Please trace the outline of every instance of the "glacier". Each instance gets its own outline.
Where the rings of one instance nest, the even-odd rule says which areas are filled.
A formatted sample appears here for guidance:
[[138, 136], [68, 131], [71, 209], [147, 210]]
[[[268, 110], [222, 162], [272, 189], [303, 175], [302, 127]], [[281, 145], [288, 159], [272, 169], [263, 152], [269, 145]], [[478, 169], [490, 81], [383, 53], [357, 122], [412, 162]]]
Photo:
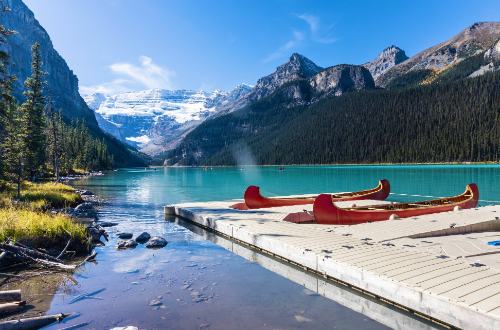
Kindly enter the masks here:
[[185, 135], [209, 117], [214, 115], [221, 109], [231, 108], [231, 104], [239, 104], [238, 101], [245, 98], [252, 91], [252, 85], [241, 84], [229, 92], [218, 90], [210, 91], [153, 89], [141, 91], [126, 92], [113, 95], [105, 95], [101, 93], [96, 93], [83, 96], [87, 104], [94, 112], [99, 125], [103, 130], [124, 142], [137, 148], [141, 151], [150, 155], [155, 155], [175, 147]]

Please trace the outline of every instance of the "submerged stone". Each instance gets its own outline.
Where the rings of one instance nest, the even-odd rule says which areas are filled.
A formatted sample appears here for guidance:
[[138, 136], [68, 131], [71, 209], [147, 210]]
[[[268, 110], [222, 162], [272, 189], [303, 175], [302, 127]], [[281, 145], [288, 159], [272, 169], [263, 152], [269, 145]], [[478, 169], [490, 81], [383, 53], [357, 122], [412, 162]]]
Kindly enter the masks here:
[[149, 233], [145, 232], [144, 232], [137, 236], [135, 240], [138, 243], [142, 244], [148, 242], [150, 240], [151, 236]]
[[163, 304], [161, 300], [159, 299], [152, 299], [149, 304], [149, 306], [159, 306]]
[[139, 244], [134, 240], [126, 240], [124, 241], [120, 241], [118, 244], [118, 249], [125, 249], [130, 248], [134, 248]]
[[119, 225], [117, 224], [119, 223], [109, 222], [99, 222], [98, 224], [102, 227], [111, 227]]
[[118, 236], [118, 238], [123, 239], [130, 239], [134, 236], [133, 235], [132, 233], [120, 233], [116, 236]]
[[152, 237], [146, 245], [147, 248], [162, 248], [168, 244], [168, 243], [165, 239], [161, 237], [155, 236], [156, 237]]

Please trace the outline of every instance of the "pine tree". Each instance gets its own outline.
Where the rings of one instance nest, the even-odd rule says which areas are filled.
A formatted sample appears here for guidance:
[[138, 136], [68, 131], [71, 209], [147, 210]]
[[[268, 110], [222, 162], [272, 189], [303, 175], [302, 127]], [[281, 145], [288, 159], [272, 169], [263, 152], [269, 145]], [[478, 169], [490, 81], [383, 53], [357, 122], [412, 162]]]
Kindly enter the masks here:
[[62, 139], [61, 135], [62, 127], [62, 120], [60, 112], [56, 112], [50, 104], [47, 111], [46, 140], [47, 138], [46, 158], [50, 159], [52, 167], [56, 181], [60, 181], [59, 180], [62, 158]]
[[[8, 54], [4, 51], [0, 49], [0, 146], [6, 138], [5, 123], [4, 123], [7, 111], [9, 99], [12, 96], [8, 93], [12, 78], [8, 74], [7, 66], [8, 64]], [[11, 34], [12, 32], [8, 30], [2, 25], [0, 23], [0, 45], [5, 43], [5, 37]], [[4, 178], [6, 174], [5, 169], [5, 157], [0, 157], [0, 178]], [[3, 151], [1, 148], [0, 151], [3, 155]]]
[[26, 169], [30, 179], [35, 181], [37, 176], [42, 170], [45, 163], [45, 137], [44, 132], [45, 120], [44, 115], [45, 99], [43, 93], [43, 85], [44, 85], [41, 59], [40, 46], [38, 42], [32, 46], [32, 75], [25, 82], [26, 89], [24, 93], [26, 100], [22, 105], [23, 117], [23, 126], [25, 138], [26, 158]]
[[17, 197], [20, 198], [21, 184], [23, 177], [23, 172], [25, 152], [25, 144], [26, 136], [24, 135], [24, 131], [19, 129], [22, 123], [22, 118], [17, 104], [12, 94], [12, 89], [11, 84], [8, 84], [5, 92], [7, 96], [4, 102], [5, 107], [5, 111], [2, 122], [5, 134], [1, 144], [1, 148], [4, 161], [3, 164], [5, 171], [5, 176], [9, 179], [16, 182], [17, 186]]

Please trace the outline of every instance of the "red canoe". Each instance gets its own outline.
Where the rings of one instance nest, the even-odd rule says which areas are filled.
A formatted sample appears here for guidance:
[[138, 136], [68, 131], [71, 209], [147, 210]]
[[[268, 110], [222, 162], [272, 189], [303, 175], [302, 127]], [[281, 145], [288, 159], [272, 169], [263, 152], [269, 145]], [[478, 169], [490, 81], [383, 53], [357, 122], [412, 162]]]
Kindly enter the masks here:
[[452, 197], [412, 203], [397, 203], [381, 205], [363, 206], [355, 206], [348, 208], [342, 208], [338, 207], [333, 203], [336, 201], [331, 195], [325, 194], [320, 195], [314, 202], [313, 209], [314, 219], [316, 223], [323, 224], [334, 224], [349, 225], [367, 222], [387, 220], [393, 215], [400, 218], [403, 218], [427, 214], [451, 211], [457, 208], [462, 209], [473, 208], [477, 206], [479, 197], [479, 192], [476, 184], [472, 183], [466, 186], [465, 193]]
[[[296, 205], [313, 204], [317, 196], [305, 197], [281, 198], [269, 198], [263, 197], [260, 193], [260, 188], [256, 186], [249, 186], [246, 190], [244, 196], [245, 202], [236, 204], [230, 207], [242, 210], [275, 207]], [[365, 199], [384, 200], [388, 197], [390, 190], [390, 182], [384, 179], [379, 181], [378, 187], [372, 189], [355, 192], [337, 193], [339, 194], [330, 195], [333, 201], [337, 202], [338, 201], [361, 200]]]

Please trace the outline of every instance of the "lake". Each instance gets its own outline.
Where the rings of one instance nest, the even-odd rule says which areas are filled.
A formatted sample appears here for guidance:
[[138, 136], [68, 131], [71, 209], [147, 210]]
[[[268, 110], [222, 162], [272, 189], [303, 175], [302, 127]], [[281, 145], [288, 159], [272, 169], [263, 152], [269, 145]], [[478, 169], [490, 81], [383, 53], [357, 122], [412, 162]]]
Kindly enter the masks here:
[[[433, 326], [394, 309], [356, 294], [247, 249], [178, 220], [164, 218], [163, 206], [174, 203], [241, 198], [244, 190], [248, 184], [260, 185], [265, 195], [279, 195], [360, 190], [376, 186], [379, 179], [385, 178], [390, 181], [393, 194], [389, 198], [396, 201], [421, 200], [428, 196], [444, 196], [462, 193], [467, 183], [474, 182], [479, 185], [481, 204], [486, 205], [500, 200], [500, 165], [416, 165], [412, 166], [288, 166], [281, 170], [277, 167], [173, 168], [124, 169], [76, 181], [75, 185], [98, 194], [104, 201], [101, 209], [100, 220], [120, 223], [115, 227], [109, 228], [110, 240], [105, 247], [98, 247], [97, 263], [88, 263], [70, 278], [59, 279], [56, 292], [44, 292], [51, 297], [48, 313], [79, 312], [80, 316], [66, 322], [65, 326], [88, 322], [85, 328], [103, 329], [131, 325], [144, 329], [323, 329], [328, 328], [343, 329], [361, 328], [380, 329], [393, 326], [427, 329]], [[170, 242], [166, 248], [159, 250], [148, 250], [141, 246], [133, 250], [116, 250], [116, 234], [121, 231], [137, 234], [143, 231], [166, 238]], [[331, 295], [327, 298], [313, 292], [318, 285], [328, 286]], [[88, 298], [69, 304], [72, 299], [81, 294], [102, 291]], [[61, 325], [50, 327], [57, 330]]]

